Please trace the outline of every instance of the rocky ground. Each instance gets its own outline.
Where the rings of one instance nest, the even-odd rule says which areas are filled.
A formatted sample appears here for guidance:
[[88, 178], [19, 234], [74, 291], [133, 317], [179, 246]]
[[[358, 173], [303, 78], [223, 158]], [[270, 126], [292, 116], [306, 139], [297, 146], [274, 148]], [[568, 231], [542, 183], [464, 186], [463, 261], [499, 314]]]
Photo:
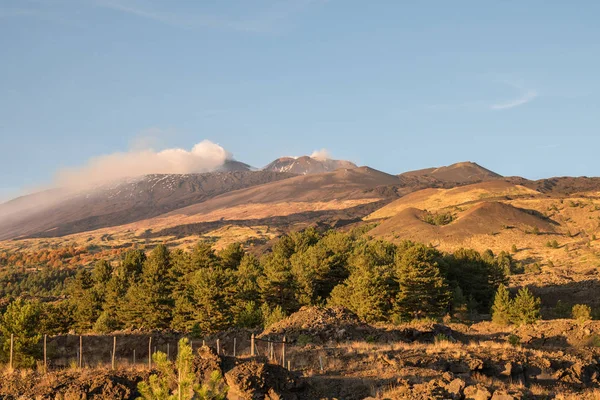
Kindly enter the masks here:
[[[354, 315], [343, 309], [306, 308], [257, 335], [257, 356], [252, 357], [241, 347], [237, 356], [216, 354], [214, 348], [206, 346], [197, 349], [194, 364], [199, 381], [207, 378], [212, 371], [220, 370], [229, 389], [228, 398], [233, 399], [456, 399], [499, 400], [522, 399], [600, 399], [600, 322], [579, 323], [571, 320], [542, 321], [533, 326], [514, 328], [500, 328], [488, 322], [471, 325], [454, 323], [442, 324], [427, 322], [395, 326], [372, 326], [361, 323]], [[46, 375], [32, 371], [5, 372], [0, 382], [0, 399], [133, 399], [137, 397], [137, 382], [148, 378], [150, 371], [139, 365], [112, 371], [106, 368], [87, 368], [82, 371], [72, 368], [53, 371]], [[281, 366], [282, 338], [286, 335], [286, 365], [290, 362], [291, 372]], [[273, 343], [273, 360], [271, 356], [269, 341]], [[231, 332], [223, 335], [224, 342]]]

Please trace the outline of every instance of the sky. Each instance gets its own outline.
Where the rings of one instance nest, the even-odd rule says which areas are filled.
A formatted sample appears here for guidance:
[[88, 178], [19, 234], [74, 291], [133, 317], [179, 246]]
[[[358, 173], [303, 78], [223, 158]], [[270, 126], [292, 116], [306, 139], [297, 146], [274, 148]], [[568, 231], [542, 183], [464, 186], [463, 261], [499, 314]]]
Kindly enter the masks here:
[[53, 183], [61, 171], [87, 165], [93, 157], [127, 152], [137, 148], [189, 150], [204, 139], [220, 145], [237, 159], [260, 168], [279, 156], [310, 154], [323, 147], [333, 156], [392, 173], [471, 160], [506, 176], [517, 175], [533, 179], [555, 176], [600, 176], [598, 156], [600, 145], [600, 24], [600, 1], [539, 1], [255, 0], [0, 0], [0, 200]]

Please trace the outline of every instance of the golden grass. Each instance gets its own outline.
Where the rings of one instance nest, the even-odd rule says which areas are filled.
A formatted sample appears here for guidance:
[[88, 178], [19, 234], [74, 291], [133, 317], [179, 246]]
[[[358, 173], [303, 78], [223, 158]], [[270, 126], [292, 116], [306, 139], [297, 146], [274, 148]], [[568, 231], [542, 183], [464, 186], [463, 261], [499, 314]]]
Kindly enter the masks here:
[[464, 211], [465, 203], [474, 202], [495, 197], [525, 195], [538, 195], [538, 192], [519, 185], [499, 185], [499, 187], [489, 187], [489, 185], [476, 184], [449, 189], [427, 189], [410, 194], [399, 199], [383, 207], [364, 218], [366, 220], [371, 220], [391, 217], [408, 208], [416, 208], [431, 211], [437, 211], [454, 207], [461, 207]]

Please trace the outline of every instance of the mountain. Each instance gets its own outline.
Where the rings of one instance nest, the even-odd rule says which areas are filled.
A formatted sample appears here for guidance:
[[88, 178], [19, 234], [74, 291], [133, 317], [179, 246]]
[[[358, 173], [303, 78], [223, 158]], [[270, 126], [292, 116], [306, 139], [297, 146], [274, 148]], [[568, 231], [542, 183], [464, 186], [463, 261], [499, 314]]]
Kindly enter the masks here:
[[406, 177], [430, 178], [443, 182], [450, 182], [458, 184], [472, 183], [502, 178], [502, 176], [475, 163], [471, 162], [461, 162], [447, 166], [435, 168], [430, 168], [406, 172], [399, 175]]
[[[236, 190], [292, 177], [292, 174], [268, 171], [232, 171], [197, 174], [188, 174], [150, 175], [103, 186], [90, 190], [75, 192], [44, 192], [21, 197], [10, 202], [0, 205], [0, 241], [21, 236], [59, 236], [101, 228], [125, 224], [150, 218], [183, 207], [204, 201], [221, 194]], [[52, 201], [47, 200], [52, 195]]]
[[275, 160], [263, 168], [265, 171], [286, 172], [301, 175], [317, 174], [335, 171], [338, 169], [350, 169], [358, 167], [355, 164], [349, 161], [325, 159], [319, 159], [307, 156], [297, 157], [283, 157]]

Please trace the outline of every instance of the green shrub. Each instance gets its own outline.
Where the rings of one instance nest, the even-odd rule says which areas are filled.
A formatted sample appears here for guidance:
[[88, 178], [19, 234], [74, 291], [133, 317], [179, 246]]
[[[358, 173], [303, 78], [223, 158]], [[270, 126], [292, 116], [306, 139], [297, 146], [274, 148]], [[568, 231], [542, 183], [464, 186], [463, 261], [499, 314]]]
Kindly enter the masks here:
[[572, 318], [576, 320], [581, 323], [591, 320], [591, 309], [588, 305], [582, 304], [578, 304], [573, 306], [571, 314]]
[[451, 213], [447, 212], [443, 213], [435, 213], [427, 212], [424, 216], [422, 220], [427, 223], [432, 225], [441, 226], [447, 225], [451, 223], [454, 219], [454, 217]]
[[521, 340], [519, 336], [512, 334], [510, 334], [507, 340], [508, 342], [511, 346], [516, 347], [520, 345], [521, 344]]
[[565, 302], [561, 300], [558, 300], [555, 307], [554, 308], [554, 313], [555, 317], [560, 318], [569, 318], [572, 312], [572, 306]]
[[449, 336], [440, 333], [435, 336], [434, 341], [436, 343], [447, 342], [451, 342], [452, 340]]
[[297, 339], [296, 342], [297, 345], [303, 347], [307, 345], [308, 344], [312, 343], [313, 340], [311, 336], [304, 334], [300, 334]]

